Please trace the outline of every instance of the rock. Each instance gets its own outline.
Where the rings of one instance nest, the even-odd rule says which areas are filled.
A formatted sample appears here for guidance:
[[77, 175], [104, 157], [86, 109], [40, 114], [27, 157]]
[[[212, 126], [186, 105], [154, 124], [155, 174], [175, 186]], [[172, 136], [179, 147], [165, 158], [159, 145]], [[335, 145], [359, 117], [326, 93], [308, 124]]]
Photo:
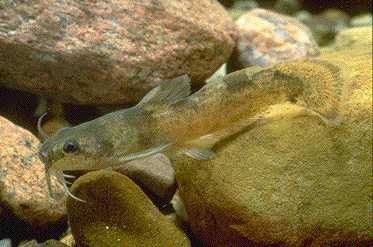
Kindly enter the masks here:
[[75, 181], [71, 189], [74, 194], [86, 201], [86, 203], [80, 202], [68, 197], [67, 204], [68, 216], [74, 238], [78, 246], [102, 247], [109, 246], [190, 246], [189, 240], [180, 230], [163, 215], [159, 211], [151, 202], [138, 186], [133, 183], [129, 178], [116, 172], [105, 170], [91, 172], [86, 174]]
[[162, 154], [157, 154], [147, 158], [139, 160], [135, 160], [127, 163], [114, 170], [125, 175], [129, 177], [139, 186], [143, 189], [156, 205], [162, 206], [170, 202], [176, 190], [176, 183], [174, 171], [171, 164], [170, 160], [166, 156]]
[[0, 247], [12, 247], [12, 244], [10, 239], [4, 239], [0, 240]]
[[274, 10], [277, 12], [288, 15], [292, 15], [299, 11], [301, 9], [302, 5], [298, 0], [277, 0], [274, 6]]
[[114, 104], [138, 102], [146, 92], [163, 80], [186, 74], [190, 75], [196, 85], [208, 77], [227, 60], [233, 48], [237, 34], [236, 27], [222, 6], [215, 1], [205, 0], [148, 0], [137, 2], [128, 0], [120, 1], [89, 2], [81, 1], [47, 1], [35, 0], [32, 4], [20, 1], [1, 1], [0, 10], [0, 83], [7, 87], [20, 89], [59, 101], [77, 104]]
[[305, 10], [300, 10], [302, 11], [297, 12], [294, 17], [299, 21], [303, 23], [311, 19], [312, 19], [312, 14], [309, 12]]
[[223, 64], [211, 77], [206, 80], [206, 83], [209, 83], [222, 78], [226, 75], [227, 65], [225, 64]]
[[372, 15], [370, 12], [369, 14], [365, 14], [356, 16], [351, 19], [351, 26], [354, 27], [371, 26], [372, 26], [373, 22], [372, 19]]
[[342, 121], [338, 126], [329, 126], [317, 116], [310, 114], [303, 108], [290, 103], [275, 105], [263, 114], [263, 121], [250, 126], [243, 132], [226, 140], [214, 147], [216, 158], [206, 161], [196, 161], [184, 155], [177, 158], [174, 163], [180, 194], [184, 202], [192, 229], [204, 242], [204, 246], [228, 246], [232, 243], [238, 246], [370, 246], [372, 241], [371, 206], [372, 132], [372, 68], [371, 63], [372, 53], [371, 46], [362, 42], [361, 46], [356, 46], [344, 50], [324, 52], [319, 59], [308, 59], [316, 62], [314, 68], [303, 67], [307, 62], [286, 62], [267, 69], [269, 78], [279, 69], [290, 71], [304, 78], [322, 75], [320, 68], [327, 68], [335, 76], [332, 80], [336, 83], [343, 83], [346, 91], [343, 106], [340, 110]]
[[69, 234], [63, 237], [60, 241], [62, 243], [70, 247], [74, 247], [75, 245], [75, 241], [71, 233], [69, 233]]
[[342, 50], [354, 48], [358, 48], [363, 45], [366, 46], [372, 46], [372, 27], [358, 27], [354, 28], [346, 29], [340, 32], [336, 37], [334, 46], [332, 46], [332, 49], [337, 50]]
[[238, 40], [237, 45], [228, 64], [228, 72], [230, 72], [254, 65], [265, 67], [282, 61], [307, 57], [317, 56], [320, 53], [318, 47], [307, 27], [292, 18], [272, 12], [268, 10], [260, 9], [254, 9], [238, 19], [236, 23], [240, 32], [240, 37]]
[[184, 222], [186, 222], [188, 221], [188, 217], [183, 200], [180, 197], [178, 193], [176, 193], [172, 199], [171, 203], [175, 211], [175, 215], [176, 215], [178, 219], [176, 219]]
[[56, 240], [49, 240], [43, 243], [39, 243], [35, 240], [31, 240], [33, 241], [29, 241], [23, 244], [19, 245], [19, 247], [69, 247], [69, 246], [62, 243]]
[[312, 33], [315, 39], [320, 46], [325, 46], [329, 44], [333, 41], [336, 34], [342, 30], [348, 27], [350, 21], [348, 16], [344, 11], [334, 9], [330, 9], [318, 15], [313, 16], [311, 15], [307, 17], [304, 13], [298, 14], [298, 18], [307, 26], [308, 26]]
[[44, 164], [41, 162], [36, 154], [39, 143], [38, 139], [29, 132], [15, 125], [11, 122], [0, 116], [0, 202], [2, 208], [8, 210], [18, 218], [34, 227], [41, 227], [60, 222], [66, 217], [64, 194], [61, 185], [55, 188], [60, 199], [55, 201], [50, 199], [47, 188], [45, 176]]

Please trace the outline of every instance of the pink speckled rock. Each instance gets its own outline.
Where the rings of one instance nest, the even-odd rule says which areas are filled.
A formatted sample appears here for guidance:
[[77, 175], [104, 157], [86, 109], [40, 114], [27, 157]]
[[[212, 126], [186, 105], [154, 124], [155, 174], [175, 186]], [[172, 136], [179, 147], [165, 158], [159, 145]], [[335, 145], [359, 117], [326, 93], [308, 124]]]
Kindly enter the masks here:
[[257, 8], [241, 16], [236, 22], [240, 32], [240, 37], [237, 42], [237, 45], [228, 64], [228, 70], [229, 72], [255, 65], [263, 67], [269, 66], [283, 61], [315, 56], [319, 55], [319, 48], [308, 28], [293, 18], [266, 10]]
[[195, 83], [200, 83], [211, 75], [229, 57], [239, 33], [224, 8], [216, 1], [206, 0], [152, 0], [134, 1], [130, 0], [76, 1], [39, 0], [23, 1], [0, 1], [0, 84], [38, 94], [64, 102], [79, 104], [113, 104], [137, 102], [144, 94], [162, 80], [172, 78], [185, 73], [190, 75]]
[[39, 143], [38, 139], [29, 132], [17, 126], [0, 116], [0, 207], [9, 210], [20, 219], [36, 227], [44, 226], [50, 223], [55, 223], [63, 219], [66, 214], [65, 205], [65, 197], [62, 190], [62, 186], [56, 187], [58, 193], [57, 200], [51, 200], [48, 194], [46, 183], [44, 166], [38, 158], [36, 154]]

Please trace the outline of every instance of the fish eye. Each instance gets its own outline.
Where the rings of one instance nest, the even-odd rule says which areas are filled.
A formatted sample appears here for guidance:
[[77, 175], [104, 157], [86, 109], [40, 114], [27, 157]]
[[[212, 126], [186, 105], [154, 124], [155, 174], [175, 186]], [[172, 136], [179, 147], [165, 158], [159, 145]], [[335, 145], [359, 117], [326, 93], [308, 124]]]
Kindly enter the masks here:
[[66, 153], [73, 153], [79, 150], [79, 145], [76, 141], [72, 140], [69, 140], [65, 142], [63, 147], [63, 151]]

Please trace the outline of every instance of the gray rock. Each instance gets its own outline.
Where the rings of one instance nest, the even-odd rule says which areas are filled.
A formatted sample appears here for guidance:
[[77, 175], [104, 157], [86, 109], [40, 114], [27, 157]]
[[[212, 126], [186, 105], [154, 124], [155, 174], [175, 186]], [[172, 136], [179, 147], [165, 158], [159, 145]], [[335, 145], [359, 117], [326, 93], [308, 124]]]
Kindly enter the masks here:
[[128, 176], [147, 193], [153, 200], [156, 204], [161, 205], [168, 203], [172, 198], [176, 190], [176, 181], [174, 171], [171, 164], [170, 160], [166, 156], [162, 154], [157, 154], [147, 158], [139, 160], [134, 160], [114, 169], [118, 172]]
[[370, 14], [365, 14], [356, 16], [351, 19], [351, 23], [350, 23], [352, 27], [370, 26], [372, 26], [372, 14], [368, 13]]
[[240, 32], [240, 35], [233, 53], [229, 61], [227, 70], [230, 72], [251, 66], [256, 65], [263, 67], [269, 66], [283, 61], [316, 56], [319, 54], [319, 48], [310, 31], [307, 27], [296, 20], [296, 19], [267, 10], [261, 9], [254, 9], [241, 16], [236, 22]]
[[12, 247], [12, 244], [10, 239], [2, 239], [4, 240], [0, 240], [0, 247]]

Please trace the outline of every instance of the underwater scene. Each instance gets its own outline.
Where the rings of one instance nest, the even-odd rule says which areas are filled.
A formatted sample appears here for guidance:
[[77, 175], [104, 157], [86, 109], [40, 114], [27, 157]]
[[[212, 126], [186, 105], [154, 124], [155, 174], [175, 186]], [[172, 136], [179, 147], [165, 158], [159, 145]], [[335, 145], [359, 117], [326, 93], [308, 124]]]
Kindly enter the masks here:
[[0, 247], [285, 247], [373, 247], [373, 199], [372, 24], [372, 0], [343, 1], [296, 0], [0, 0]]

